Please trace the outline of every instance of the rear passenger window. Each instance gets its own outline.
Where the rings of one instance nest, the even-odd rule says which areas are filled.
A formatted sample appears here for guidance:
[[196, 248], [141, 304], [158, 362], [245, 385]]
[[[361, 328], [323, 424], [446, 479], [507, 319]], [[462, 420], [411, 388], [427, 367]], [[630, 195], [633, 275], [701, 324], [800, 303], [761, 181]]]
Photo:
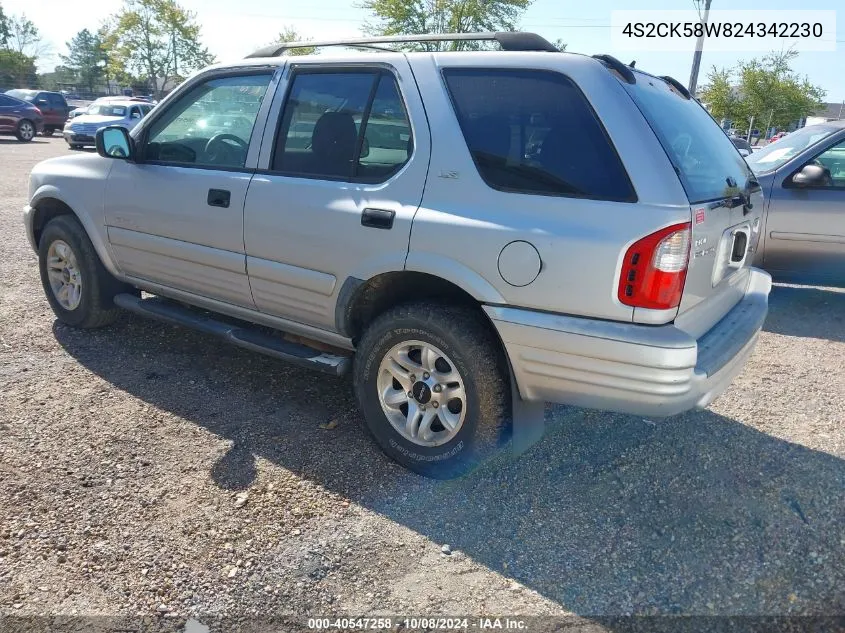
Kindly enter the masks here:
[[272, 169], [288, 175], [370, 182], [382, 182], [398, 171], [410, 158], [413, 147], [410, 125], [395, 79], [388, 73], [374, 71], [370, 72], [300, 72], [294, 75], [278, 132]]
[[464, 137], [480, 175], [489, 186], [502, 191], [632, 202], [636, 197], [628, 176], [606, 133], [583, 95], [571, 80], [556, 72], [538, 70], [484, 69], [444, 69], [444, 76]]

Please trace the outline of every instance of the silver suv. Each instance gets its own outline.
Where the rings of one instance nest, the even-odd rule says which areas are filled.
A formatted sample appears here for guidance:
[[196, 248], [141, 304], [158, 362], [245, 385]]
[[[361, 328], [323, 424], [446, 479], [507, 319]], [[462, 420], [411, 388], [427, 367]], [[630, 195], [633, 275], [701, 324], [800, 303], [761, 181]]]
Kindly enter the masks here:
[[666, 416], [707, 405], [723, 392], [751, 354], [767, 311], [770, 276], [748, 265], [758, 240], [762, 195], [753, 175], [722, 129], [677, 81], [633, 69], [610, 57], [563, 53], [532, 33], [380, 38], [316, 44], [367, 47], [414, 40], [482, 39], [499, 41], [499, 52], [363, 52], [284, 57], [285, 44], [266, 48], [238, 63], [208, 68], [186, 81], [130, 132], [114, 126], [97, 132], [98, 153], [45, 160], [32, 171], [25, 221], [48, 299], [60, 322], [86, 329], [110, 323], [120, 308], [212, 333], [241, 346], [333, 375], [351, 372], [365, 426], [388, 455], [414, 471], [441, 478], [461, 473], [501, 442], [514, 410], [537, 411], [536, 402], [551, 401], [647, 416]]

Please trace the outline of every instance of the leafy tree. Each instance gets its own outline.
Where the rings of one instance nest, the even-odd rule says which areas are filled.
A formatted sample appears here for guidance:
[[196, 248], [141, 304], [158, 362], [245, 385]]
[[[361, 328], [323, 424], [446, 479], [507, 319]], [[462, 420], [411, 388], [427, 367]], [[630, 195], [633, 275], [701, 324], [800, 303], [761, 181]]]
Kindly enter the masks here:
[[27, 88], [34, 87], [37, 81], [35, 59], [31, 57], [10, 49], [0, 49], [0, 86], [20, 88]]
[[6, 45], [11, 34], [10, 31], [9, 21], [3, 10], [2, 5], [0, 5], [0, 49], [5, 48]]
[[821, 106], [825, 93], [821, 88], [810, 83], [807, 77], [800, 77], [790, 68], [790, 62], [798, 55], [797, 51], [791, 50], [782, 52], [773, 52], [760, 59], [754, 59], [739, 64], [737, 71], [739, 82], [740, 99], [737, 110], [740, 119], [749, 121], [752, 115], [757, 121], [770, 121], [774, 126], [782, 127], [812, 112]]
[[715, 119], [732, 119], [737, 115], [738, 99], [737, 91], [732, 84], [733, 71], [725, 68], [717, 69], [714, 65], [707, 77], [707, 85], [701, 90], [701, 101], [706, 104]]
[[77, 72], [62, 65], [58, 65], [52, 72], [40, 73], [38, 79], [39, 87], [48, 90], [56, 91], [61, 89], [68, 85], [76, 82], [78, 78]]
[[116, 16], [103, 41], [111, 74], [117, 78], [126, 69], [137, 74], [148, 82], [156, 97], [161, 97], [163, 91], [172, 81], [181, 81], [188, 72], [201, 68], [213, 62], [215, 57], [200, 43], [200, 27], [196, 22], [196, 15], [182, 7], [173, 0], [125, 0], [124, 6]]
[[795, 50], [780, 52], [773, 52], [763, 57], [741, 62], [733, 69], [713, 69], [708, 76], [708, 83], [702, 92], [702, 101], [708, 105], [714, 117], [734, 119], [749, 124], [753, 115], [756, 125], [784, 127], [818, 109], [826, 92], [818, 86], [813, 85], [806, 76], [800, 76], [791, 69], [791, 62], [798, 54]]
[[566, 51], [567, 47], [567, 45], [562, 38], [558, 38], [552, 43], [562, 52]]
[[[515, 30], [516, 22], [533, 0], [364, 0], [360, 6], [372, 12], [377, 22], [365, 24], [365, 31], [378, 35], [421, 34], [426, 33], [460, 33]], [[447, 43], [424, 43], [409, 45], [409, 48], [428, 50], [476, 50], [484, 47], [484, 43], [455, 41]]]
[[50, 45], [44, 41], [34, 23], [28, 19], [23, 14], [20, 16], [13, 16], [7, 20], [8, 24], [9, 35], [6, 44], [8, 48], [21, 54], [35, 59], [50, 52]]
[[[282, 43], [302, 41], [311, 41], [311, 38], [304, 37], [293, 27], [288, 26], [277, 36], [277, 42]], [[291, 55], [296, 56], [313, 54], [316, 52], [316, 48], [312, 46], [307, 47], [303, 47], [285, 50], [285, 55]]]
[[84, 29], [78, 33], [67, 43], [68, 56], [60, 55], [61, 60], [66, 68], [72, 72], [81, 84], [87, 87], [90, 93], [94, 93], [97, 85], [103, 77], [103, 68], [101, 64], [106, 58], [99, 38], [87, 29]]

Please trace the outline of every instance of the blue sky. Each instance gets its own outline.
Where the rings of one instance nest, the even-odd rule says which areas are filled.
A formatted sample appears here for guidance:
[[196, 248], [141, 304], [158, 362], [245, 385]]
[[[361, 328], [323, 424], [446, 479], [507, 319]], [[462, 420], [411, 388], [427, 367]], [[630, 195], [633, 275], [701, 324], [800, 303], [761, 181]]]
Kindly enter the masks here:
[[[361, 35], [360, 29], [369, 14], [354, 6], [356, 0], [313, 0], [308, 3], [296, 0], [181, 0], [182, 5], [196, 12], [203, 29], [204, 41], [221, 61], [239, 58], [271, 40], [287, 24], [308, 36], [318, 38]], [[536, 32], [551, 40], [562, 38], [572, 51], [589, 54], [610, 53], [628, 62], [636, 58], [638, 68], [660, 75], [668, 74], [687, 84], [693, 51], [673, 53], [636, 52], [614, 49], [611, 45], [610, 18], [613, 9], [639, 9], [660, 10], [693, 8], [693, 0], [640, 0], [636, 2], [621, 0], [536, 0], [521, 19], [521, 29]], [[113, 12], [120, 6], [118, 0], [87, 0], [71, 3], [65, 0], [0, 0], [6, 13], [19, 14], [25, 11], [51, 43], [55, 54], [64, 52], [64, 43], [77, 31], [85, 27], [96, 28], [101, 17]], [[845, 9], [837, 17], [837, 52], [802, 53], [793, 66], [827, 91], [826, 101], [839, 102], [845, 101]], [[765, 9], [821, 9], [832, 10], [845, 7], [840, 0], [766, 0]], [[732, 66], [741, 57], [761, 55], [765, 53], [741, 53], [708, 52], [705, 47], [700, 83], [704, 81], [711, 66]], [[763, 0], [713, 0], [713, 9], [759, 9]], [[54, 66], [57, 60], [44, 59], [43, 67]]]

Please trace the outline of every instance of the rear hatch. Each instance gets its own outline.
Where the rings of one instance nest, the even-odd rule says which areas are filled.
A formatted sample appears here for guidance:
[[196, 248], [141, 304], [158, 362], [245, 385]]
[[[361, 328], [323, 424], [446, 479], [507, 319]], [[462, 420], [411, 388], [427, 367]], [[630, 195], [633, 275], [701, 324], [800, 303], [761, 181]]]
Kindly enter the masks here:
[[[691, 239], [688, 269], [678, 313], [677, 323], [690, 323], [693, 334], [700, 335], [715, 323], [741, 299], [748, 277], [748, 271], [759, 236], [760, 220], [764, 205], [762, 192], [746, 162], [728, 137], [705, 109], [694, 99], [687, 97], [666, 81], [641, 72], [635, 72], [637, 83], [624, 85], [648, 122], [667, 154], [686, 192], [690, 205]], [[694, 319], [682, 317], [695, 309], [698, 317]]]

